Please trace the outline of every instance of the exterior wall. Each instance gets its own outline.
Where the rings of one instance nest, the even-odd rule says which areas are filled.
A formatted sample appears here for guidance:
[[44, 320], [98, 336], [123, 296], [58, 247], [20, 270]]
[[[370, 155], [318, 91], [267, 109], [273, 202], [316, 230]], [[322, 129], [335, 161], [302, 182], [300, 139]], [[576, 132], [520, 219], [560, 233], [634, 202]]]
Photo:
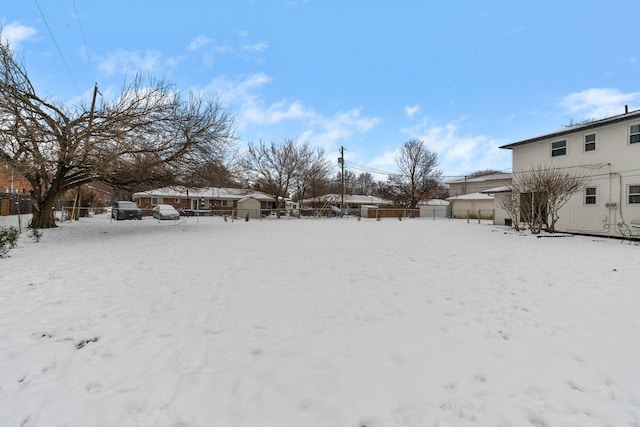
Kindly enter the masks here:
[[248, 214], [250, 218], [256, 219], [261, 217], [261, 212], [263, 205], [260, 201], [254, 198], [250, 198], [238, 203], [237, 216], [243, 218]]
[[0, 162], [0, 193], [24, 193], [22, 194], [28, 193], [31, 189], [30, 183], [21, 175], [16, 172], [9, 164]]
[[[633, 220], [640, 220], [640, 203], [630, 204], [628, 196], [629, 185], [640, 185], [640, 143], [629, 144], [629, 130], [631, 125], [640, 125], [640, 118], [636, 117], [626, 121], [601, 126], [590, 129], [578, 129], [572, 133], [558, 137], [552, 137], [539, 141], [513, 146], [513, 174], [541, 166], [565, 168], [569, 171], [590, 176], [586, 187], [596, 187], [596, 204], [585, 204], [585, 191], [577, 192], [558, 213], [560, 217], [556, 225], [556, 231], [586, 234], [603, 235], [620, 237], [619, 224], [629, 224]], [[551, 143], [566, 139], [566, 155], [551, 157]], [[584, 151], [584, 135], [596, 133], [596, 148], [592, 151]]]
[[494, 224], [497, 225], [506, 225], [506, 224], [510, 218], [506, 210], [502, 208], [502, 202], [507, 194], [511, 193], [495, 193], [494, 196]]
[[237, 208], [237, 200], [225, 200], [223, 206], [223, 199], [217, 199], [205, 198], [204, 203], [199, 199], [195, 198], [177, 197], [154, 197], [144, 196], [136, 199], [138, 206], [142, 209], [151, 209], [159, 204], [167, 204], [172, 206], [179, 210], [184, 210], [193, 209], [193, 203], [195, 202], [199, 205], [198, 209], [215, 211], [215, 215], [230, 215], [232, 211]]
[[481, 212], [481, 217], [485, 219], [489, 219], [493, 217], [494, 199], [478, 200], [468, 200], [461, 199], [457, 200], [451, 200], [452, 206], [452, 214], [454, 218], [467, 218], [468, 213], [472, 218], [477, 218], [479, 209]]

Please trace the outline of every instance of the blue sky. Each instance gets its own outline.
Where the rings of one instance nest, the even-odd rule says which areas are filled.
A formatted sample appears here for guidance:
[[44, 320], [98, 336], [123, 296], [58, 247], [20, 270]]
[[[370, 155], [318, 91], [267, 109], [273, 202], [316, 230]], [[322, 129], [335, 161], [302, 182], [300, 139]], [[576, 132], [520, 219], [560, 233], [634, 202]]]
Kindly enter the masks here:
[[153, 1], [26, 0], [3, 2], [0, 17], [3, 34], [23, 61], [38, 91], [63, 101], [89, 103], [95, 82], [105, 98], [118, 94], [125, 80], [138, 72], [168, 79], [182, 91], [195, 90], [220, 99], [235, 117], [240, 145], [250, 141], [281, 141], [288, 137], [324, 148], [333, 161], [343, 145], [346, 159], [355, 174], [365, 170], [394, 172], [396, 151], [409, 139], [421, 139], [438, 155], [439, 167], [448, 179], [483, 169], [511, 170], [511, 152], [498, 146], [558, 129], [571, 122], [623, 113], [625, 104], [632, 110], [640, 107], [640, 30], [636, 16], [637, 2], [629, 0], [593, 1], [477, 1], [285, 0]]

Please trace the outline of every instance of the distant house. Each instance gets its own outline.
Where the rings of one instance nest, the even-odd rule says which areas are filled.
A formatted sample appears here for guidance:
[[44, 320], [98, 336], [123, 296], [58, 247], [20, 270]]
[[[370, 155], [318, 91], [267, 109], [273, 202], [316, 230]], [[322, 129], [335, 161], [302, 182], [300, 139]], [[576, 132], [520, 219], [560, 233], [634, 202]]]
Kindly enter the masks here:
[[248, 189], [212, 187], [198, 189], [182, 187], [168, 187], [159, 189], [135, 193], [133, 199], [141, 209], [150, 210], [158, 204], [169, 204], [182, 211], [190, 211], [197, 214], [231, 215], [239, 208], [238, 204], [244, 198], [251, 195], [253, 200], [259, 201], [261, 210], [272, 209], [276, 207], [275, 199], [267, 194]]
[[316, 208], [320, 209], [335, 206], [340, 208], [343, 201], [344, 201], [344, 207], [343, 211], [346, 213], [355, 210], [360, 210], [362, 206], [372, 206], [377, 207], [390, 206], [394, 205], [392, 201], [387, 200], [373, 196], [357, 195], [326, 194], [315, 198], [304, 199], [301, 203], [301, 208]]
[[575, 194], [560, 210], [556, 230], [566, 232], [620, 237], [633, 233], [640, 234], [640, 110], [629, 112], [626, 107], [624, 114], [566, 128], [553, 132], [504, 145], [500, 148], [512, 150], [513, 174], [534, 169], [542, 166], [558, 168], [589, 177], [588, 182], [582, 191]]
[[11, 194], [28, 193], [32, 188], [28, 180], [18, 173], [16, 169], [4, 162], [0, 162], [0, 193]]
[[479, 193], [491, 188], [502, 186], [510, 185], [512, 177], [512, 174], [508, 173], [499, 172], [497, 173], [491, 174], [467, 178], [467, 177], [446, 182], [449, 190], [449, 196], [454, 197], [474, 193]]

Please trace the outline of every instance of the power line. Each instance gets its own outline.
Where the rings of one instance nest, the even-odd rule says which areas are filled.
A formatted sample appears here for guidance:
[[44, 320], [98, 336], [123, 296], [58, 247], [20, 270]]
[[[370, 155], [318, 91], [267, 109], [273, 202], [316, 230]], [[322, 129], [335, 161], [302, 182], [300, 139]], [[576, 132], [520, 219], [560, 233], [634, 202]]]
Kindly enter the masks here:
[[87, 56], [88, 58], [89, 56], [89, 51], [88, 46], [84, 32], [83, 27], [80, 20], [80, 15], [77, 8], [75, 0], [72, 1], [74, 9], [74, 10], [78, 24], [83, 42]]
[[49, 33], [56, 48], [67, 71], [78, 93], [78, 94], [82, 94], [75, 80], [60, 48], [55, 38], [46, 18], [39, 4], [38, 0], [34, 0], [37, 7], [42, 18]]

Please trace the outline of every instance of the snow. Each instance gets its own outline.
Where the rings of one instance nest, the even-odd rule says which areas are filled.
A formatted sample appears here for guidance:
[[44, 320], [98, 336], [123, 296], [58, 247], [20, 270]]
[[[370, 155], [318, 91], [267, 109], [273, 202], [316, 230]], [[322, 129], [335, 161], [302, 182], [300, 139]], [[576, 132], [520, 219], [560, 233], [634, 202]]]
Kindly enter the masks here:
[[540, 238], [484, 223], [450, 220], [282, 219], [235, 221], [206, 217], [175, 221], [113, 221], [105, 214], [44, 231], [39, 244], [22, 234], [18, 247], [0, 262], [0, 425], [46, 426], [370, 426], [640, 426], [640, 278], [639, 246], [586, 236]]

